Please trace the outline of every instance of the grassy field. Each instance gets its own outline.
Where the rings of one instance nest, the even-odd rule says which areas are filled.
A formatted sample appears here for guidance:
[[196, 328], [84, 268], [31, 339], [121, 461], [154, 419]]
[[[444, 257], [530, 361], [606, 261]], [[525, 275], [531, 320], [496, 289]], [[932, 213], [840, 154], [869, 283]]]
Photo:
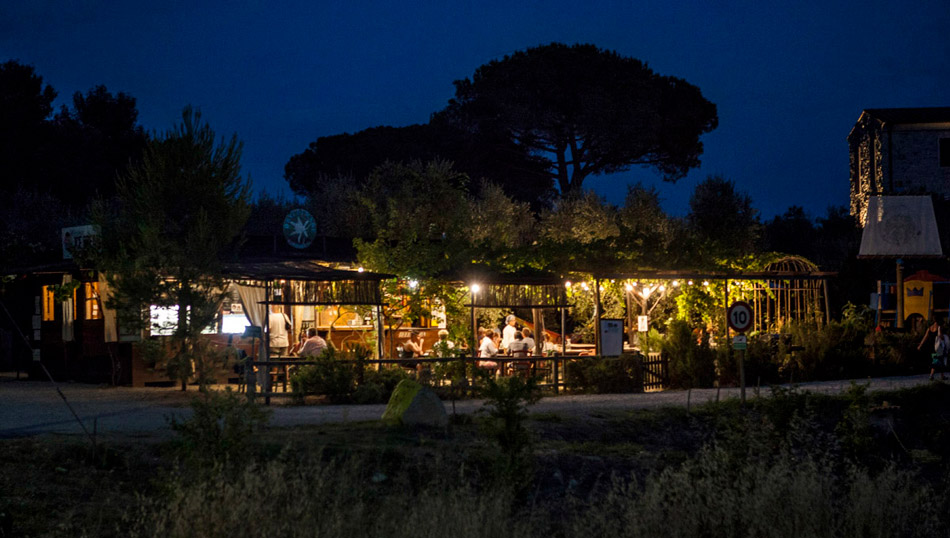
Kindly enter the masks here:
[[916, 389], [868, 395], [859, 386], [840, 398], [784, 390], [740, 408], [735, 400], [697, 408], [605, 413], [582, 420], [540, 414], [511, 419], [523, 435], [502, 443], [502, 418], [463, 419], [444, 430], [412, 430], [371, 423], [285, 429], [263, 427], [259, 409], [241, 402], [220, 400], [196, 409], [196, 419], [176, 427], [176, 437], [103, 438], [95, 450], [79, 437], [47, 437], [0, 441], [0, 537], [43, 536], [238, 537], [265, 536], [567, 536], [946, 536], [950, 527], [948, 464], [950, 460], [950, 386], [939, 384]]

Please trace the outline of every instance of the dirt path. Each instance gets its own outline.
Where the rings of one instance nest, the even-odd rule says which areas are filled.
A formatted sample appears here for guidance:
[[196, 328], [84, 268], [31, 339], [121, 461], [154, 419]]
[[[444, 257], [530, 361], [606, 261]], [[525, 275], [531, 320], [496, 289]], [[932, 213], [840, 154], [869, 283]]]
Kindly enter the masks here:
[[[186, 417], [191, 413], [188, 404], [197, 393], [194, 386], [187, 392], [166, 388], [107, 387], [74, 383], [60, 384], [62, 393], [89, 430], [102, 434], [149, 435], [169, 431], [167, 419], [171, 416]], [[0, 438], [32, 436], [42, 434], [83, 434], [82, 429], [52, 384], [38, 381], [18, 381], [0, 376]], [[717, 389], [696, 389], [691, 391], [668, 391], [640, 394], [575, 395], [544, 398], [530, 410], [534, 413], [550, 413], [583, 417], [604, 410], [617, 411], [631, 409], [694, 405], [716, 400]], [[313, 424], [356, 422], [379, 420], [386, 405], [321, 405], [298, 407], [283, 405], [272, 405], [271, 426], [282, 427]], [[858, 381], [869, 384], [872, 391], [906, 388], [929, 383], [926, 375], [882, 378]], [[827, 394], [840, 393], [850, 386], [850, 380], [801, 384], [800, 389]], [[457, 413], [472, 413], [481, 407], [482, 401], [469, 400], [456, 403]], [[739, 398], [739, 388], [722, 388], [718, 395], [720, 399]], [[754, 396], [754, 388], [747, 390], [747, 399]], [[446, 408], [451, 412], [451, 402], [446, 402]], [[768, 395], [768, 389], [762, 389], [762, 395]]]

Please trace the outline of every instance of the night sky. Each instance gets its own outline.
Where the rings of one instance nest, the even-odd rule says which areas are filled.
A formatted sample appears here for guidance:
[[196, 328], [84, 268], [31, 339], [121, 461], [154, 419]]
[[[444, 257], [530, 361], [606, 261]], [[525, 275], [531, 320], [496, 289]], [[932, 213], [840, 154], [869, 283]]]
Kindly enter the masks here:
[[452, 80], [469, 77], [478, 66], [511, 52], [550, 42], [589, 43], [646, 61], [657, 73], [685, 78], [718, 106], [719, 127], [706, 136], [702, 167], [674, 185], [662, 183], [656, 173], [646, 170], [589, 179], [585, 184], [619, 204], [628, 183], [638, 181], [659, 186], [668, 212], [682, 216], [695, 183], [714, 173], [734, 180], [766, 218], [799, 204], [813, 217], [848, 201], [848, 133], [863, 108], [950, 106], [950, 4], [947, 0], [770, 2], [764, 1], [597, 2], [529, 1], [329, 2], [149, 2], [31, 1], [0, 3], [0, 61], [14, 58], [31, 65], [59, 94], [56, 105], [69, 102], [73, 93], [104, 83], [112, 93], [123, 91], [136, 97], [141, 123], [149, 131], [170, 129], [187, 103], [198, 107], [219, 135], [237, 134], [245, 143], [243, 165], [258, 190], [291, 196], [283, 177], [284, 163], [318, 137], [378, 126], [424, 123], [454, 95]]

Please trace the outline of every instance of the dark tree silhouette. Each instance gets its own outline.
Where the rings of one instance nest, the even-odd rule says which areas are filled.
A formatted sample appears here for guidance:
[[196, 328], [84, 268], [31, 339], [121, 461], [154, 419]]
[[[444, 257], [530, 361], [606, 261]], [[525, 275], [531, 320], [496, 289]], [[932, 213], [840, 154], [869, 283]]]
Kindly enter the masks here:
[[0, 183], [0, 187], [8, 192], [15, 191], [17, 187], [41, 177], [41, 171], [37, 169], [36, 164], [39, 159], [38, 151], [47, 134], [48, 126], [47, 119], [52, 111], [52, 103], [56, 96], [56, 91], [48, 85], [44, 85], [42, 77], [36, 74], [34, 67], [11, 60], [0, 64], [0, 177], [5, 178]]
[[780, 252], [802, 256], [814, 261], [817, 251], [816, 238], [816, 229], [812, 221], [800, 206], [791, 206], [783, 215], [775, 217], [765, 224], [763, 237], [766, 251]]
[[707, 257], [707, 261], [713, 260], [734, 259], [754, 252], [760, 233], [761, 226], [757, 214], [748, 195], [737, 191], [733, 182], [720, 176], [711, 176], [697, 185], [689, 202], [690, 209], [687, 219], [690, 228], [695, 237], [701, 242], [700, 249]]
[[372, 171], [386, 162], [405, 163], [444, 160], [452, 162], [455, 170], [469, 176], [472, 180], [469, 184], [474, 191], [482, 184], [477, 180], [484, 178], [501, 187], [516, 200], [537, 203], [548, 200], [553, 195], [553, 183], [545, 171], [543, 162], [526, 154], [522, 149], [507, 140], [491, 138], [483, 134], [475, 135], [447, 124], [436, 116], [430, 123], [400, 127], [378, 126], [354, 133], [320, 137], [303, 152], [293, 156], [285, 166], [285, 178], [294, 192], [300, 195], [321, 195], [327, 183], [340, 176], [352, 178], [355, 185], [363, 185]]
[[47, 186], [55, 190], [68, 191], [68, 195], [63, 195], [64, 202], [76, 207], [83, 207], [96, 196], [110, 198], [115, 195], [116, 178], [128, 168], [140, 164], [147, 138], [143, 128], [137, 124], [138, 113], [135, 98], [122, 92], [114, 95], [100, 84], [84, 94], [77, 92], [73, 95], [73, 110], [64, 106], [55, 118], [55, 137], [47, 149], [58, 158], [48, 160]]
[[588, 45], [569, 46], [554, 43], [519, 52], [479, 67], [471, 78], [455, 81], [456, 95], [440, 116], [470, 132], [500, 136], [546, 161], [550, 177], [556, 180], [562, 194], [580, 191], [586, 176], [624, 171], [634, 165], [653, 167], [663, 174], [666, 180], [675, 181], [699, 164], [703, 147], [699, 137], [717, 127], [716, 106], [704, 98], [698, 88], [679, 78], [657, 75], [641, 61]]

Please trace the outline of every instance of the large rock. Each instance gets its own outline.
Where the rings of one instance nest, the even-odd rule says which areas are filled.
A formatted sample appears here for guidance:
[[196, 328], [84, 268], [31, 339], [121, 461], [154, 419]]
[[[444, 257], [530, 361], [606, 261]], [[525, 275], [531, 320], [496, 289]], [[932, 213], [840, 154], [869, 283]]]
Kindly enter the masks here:
[[394, 390], [381, 420], [390, 424], [415, 425], [445, 427], [448, 423], [448, 417], [443, 404], [436, 394], [431, 390], [414, 381], [406, 379], [400, 382]]

